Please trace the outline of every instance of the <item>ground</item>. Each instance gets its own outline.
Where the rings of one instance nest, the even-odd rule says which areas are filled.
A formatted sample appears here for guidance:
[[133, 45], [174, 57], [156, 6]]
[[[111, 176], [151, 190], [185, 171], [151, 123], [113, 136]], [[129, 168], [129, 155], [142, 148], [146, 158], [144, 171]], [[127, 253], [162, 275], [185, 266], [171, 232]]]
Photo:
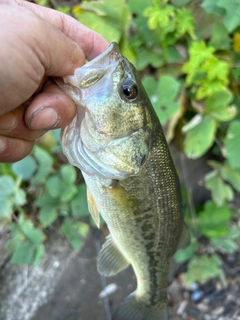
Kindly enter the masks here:
[[[110, 315], [123, 299], [135, 289], [137, 284], [131, 266], [117, 276], [106, 279], [98, 274], [96, 267], [96, 256], [107, 233], [105, 227], [100, 231], [93, 228], [86, 239], [83, 249], [79, 252], [72, 250], [63, 237], [59, 235], [58, 230], [52, 228], [49, 232], [47, 244], [47, 252], [39, 267], [17, 266], [11, 265], [8, 261], [8, 256], [1, 254], [0, 287], [0, 320], [111, 320]], [[197, 286], [187, 287], [184, 280], [184, 273], [180, 273], [175, 277], [168, 290], [170, 320], [240, 320], [240, 253], [225, 258], [224, 267], [227, 278], [227, 287], [223, 289], [218, 279], [214, 279], [203, 286]], [[3, 252], [4, 237], [2, 233], [0, 245], [0, 252]]]

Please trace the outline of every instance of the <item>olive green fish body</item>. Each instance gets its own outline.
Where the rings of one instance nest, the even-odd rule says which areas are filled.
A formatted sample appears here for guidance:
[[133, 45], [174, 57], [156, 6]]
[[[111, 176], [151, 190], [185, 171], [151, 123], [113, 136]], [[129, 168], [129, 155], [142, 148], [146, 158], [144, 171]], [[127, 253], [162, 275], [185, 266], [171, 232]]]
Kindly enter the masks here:
[[[126, 262], [121, 260], [119, 266], [113, 266], [113, 270], [109, 270], [110, 265], [115, 263], [110, 260], [119, 258], [114, 256], [106, 258], [109, 252], [104, 253], [104, 259], [100, 253], [99, 271], [107, 276], [114, 274], [123, 268], [131, 264], [136, 275], [138, 284], [134, 299], [140, 300], [143, 309], [138, 310], [144, 320], [148, 319], [144, 313], [149, 313], [151, 309], [156, 310], [157, 319], [167, 319], [167, 290], [170, 259], [177, 249], [183, 224], [178, 182], [174, 167], [160, 126], [158, 124], [154, 133], [154, 139], [151, 152], [139, 175], [117, 182], [84, 175], [87, 184], [97, 204], [98, 209], [108, 226], [111, 235], [111, 239], [119, 250], [120, 254], [125, 258]], [[130, 311], [127, 320], [134, 319]], [[122, 313], [116, 319], [124, 319]], [[163, 316], [159, 317], [162, 311]], [[124, 304], [121, 308], [125, 309]]]
[[137, 290], [124, 300], [114, 313], [112, 320], [168, 320], [167, 303], [167, 290], [170, 259], [179, 247], [187, 245], [187, 234], [184, 226], [181, 208], [181, 199], [178, 179], [159, 120], [154, 111], [134, 67], [120, 53], [116, 44], [111, 44], [106, 52], [86, 65], [76, 70], [74, 75], [61, 80], [56, 80], [58, 84], [84, 111], [78, 109], [78, 113], [69, 126], [65, 128], [62, 134], [62, 142], [63, 150], [71, 163], [81, 168], [88, 190], [88, 199], [89, 209], [95, 221], [99, 226], [99, 215], [102, 215], [108, 226], [110, 233], [100, 252], [98, 259], [98, 269], [100, 273], [109, 276], [116, 274], [131, 264], [137, 279]]

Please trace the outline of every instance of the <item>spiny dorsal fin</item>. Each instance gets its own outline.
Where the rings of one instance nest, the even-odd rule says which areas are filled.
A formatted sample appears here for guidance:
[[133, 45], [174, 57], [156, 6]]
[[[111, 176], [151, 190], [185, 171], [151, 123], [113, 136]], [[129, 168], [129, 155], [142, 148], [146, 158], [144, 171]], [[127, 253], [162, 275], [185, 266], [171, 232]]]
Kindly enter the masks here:
[[95, 200], [92, 195], [92, 194], [89, 189], [88, 187], [87, 190], [87, 194], [88, 208], [91, 215], [98, 228], [100, 227], [100, 214], [99, 214]]
[[121, 253], [112, 239], [111, 235], [109, 235], [100, 252], [98, 256], [97, 264], [99, 273], [102, 274], [106, 276], [111, 276], [116, 274], [126, 268], [129, 264], [129, 263]]

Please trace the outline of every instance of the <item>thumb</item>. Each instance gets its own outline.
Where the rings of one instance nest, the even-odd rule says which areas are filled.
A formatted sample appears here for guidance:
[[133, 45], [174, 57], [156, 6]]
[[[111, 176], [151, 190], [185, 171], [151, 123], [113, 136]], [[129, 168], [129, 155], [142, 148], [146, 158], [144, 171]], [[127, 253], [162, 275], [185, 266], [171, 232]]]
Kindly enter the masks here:
[[48, 76], [53, 76], [58, 77], [73, 73], [74, 69], [84, 64], [86, 59], [84, 54], [80, 46], [68, 37], [58, 29], [54, 26], [43, 20], [40, 18], [38, 19], [41, 20], [41, 30], [40, 37], [38, 40], [38, 48], [42, 63], [45, 69], [45, 74]]

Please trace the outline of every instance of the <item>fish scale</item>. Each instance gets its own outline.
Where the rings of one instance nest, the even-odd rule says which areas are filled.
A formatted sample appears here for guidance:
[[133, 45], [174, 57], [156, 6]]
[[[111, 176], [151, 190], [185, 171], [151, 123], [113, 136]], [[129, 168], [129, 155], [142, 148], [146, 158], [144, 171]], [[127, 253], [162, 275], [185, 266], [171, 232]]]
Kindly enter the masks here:
[[113, 314], [112, 320], [168, 320], [167, 301], [167, 290], [170, 260], [178, 248], [186, 247], [188, 240], [188, 235], [183, 220], [179, 182], [163, 132], [161, 125], [149, 100], [134, 67], [119, 51], [117, 44], [112, 43], [106, 52], [84, 66], [75, 70], [74, 75], [66, 77], [62, 80], [56, 79], [57, 84], [74, 100], [77, 106], [84, 108], [85, 117], [78, 107], [77, 115], [71, 124], [63, 130], [62, 137], [63, 151], [71, 163], [81, 169], [87, 186], [89, 210], [98, 226], [100, 213], [107, 224], [110, 233], [98, 256], [98, 271], [107, 277], [116, 274], [131, 264], [137, 279], [137, 290], [124, 300]]

